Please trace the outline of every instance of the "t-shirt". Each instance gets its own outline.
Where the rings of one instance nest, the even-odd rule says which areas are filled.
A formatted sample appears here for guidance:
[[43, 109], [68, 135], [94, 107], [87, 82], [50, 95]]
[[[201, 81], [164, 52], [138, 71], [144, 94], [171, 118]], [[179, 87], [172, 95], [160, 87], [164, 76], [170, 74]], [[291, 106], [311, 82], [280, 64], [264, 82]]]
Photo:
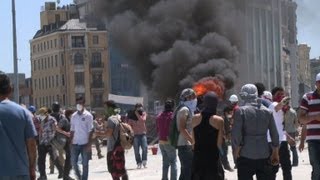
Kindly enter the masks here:
[[[187, 116], [186, 124], [186, 128], [189, 133], [192, 134], [192, 116], [188, 108], [186, 107], [182, 107], [177, 113], [177, 125], [178, 129], [180, 125], [180, 120], [182, 117]], [[177, 146], [191, 145], [191, 144], [188, 140], [187, 141], [184, 137], [180, 132], [179, 134]]]
[[70, 131], [72, 131], [74, 132], [74, 136], [71, 144], [84, 145], [88, 143], [90, 133], [93, 131], [93, 117], [89, 111], [85, 110], [84, 109], [83, 113], [76, 112], [72, 115], [71, 120], [71, 127]]
[[[116, 116], [110, 116], [108, 119], [107, 124], [107, 128], [113, 129], [113, 131], [112, 136], [107, 138], [107, 152], [109, 152], [113, 150], [114, 148], [115, 143], [118, 138], [119, 134], [119, 121]], [[118, 118], [120, 118], [119, 116]]]
[[[277, 102], [273, 102], [273, 103], [269, 105], [269, 108], [272, 112], [277, 129], [279, 136], [279, 140], [280, 142], [284, 141], [288, 141], [286, 139], [286, 136], [284, 128], [284, 114], [282, 110], [280, 110], [277, 112], [276, 113], [275, 106], [279, 103]], [[271, 142], [271, 140], [269, 132], [268, 133], [268, 142]]]
[[26, 109], [15, 103], [9, 100], [5, 100], [0, 103], [0, 140], [1, 144], [0, 153], [0, 176], [10, 176], [29, 175], [29, 164], [26, 144], [26, 140], [31, 138], [35, 138], [37, 134], [32, 120], [32, 116], [30, 112]]

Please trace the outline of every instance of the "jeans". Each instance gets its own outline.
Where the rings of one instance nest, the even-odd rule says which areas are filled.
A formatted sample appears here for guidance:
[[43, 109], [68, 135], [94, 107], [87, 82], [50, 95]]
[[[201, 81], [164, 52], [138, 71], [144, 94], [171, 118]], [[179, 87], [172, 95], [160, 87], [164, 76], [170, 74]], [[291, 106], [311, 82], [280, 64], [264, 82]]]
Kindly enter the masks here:
[[312, 166], [312, 180], [319, 180], [320, 178], [320, 145], [320, 140], [309, 140], [308, 143], [309, 158], [311, 166]]
[[159, 145], [162, 155], [162, 180], [168, 180], [168, 171], [170, 166], [171, 168], [170, 180], [176, 180], [177, 178], [177, 166], [176, 162], [177, 160], [176, 149], [172, 146], [169, 144], [161, 144]]
[[70, 145], [67, 141], [67, 143], [64, 148], [65, 152], [65, 156], [64, 171], [64, 178], [68, 178], [70, 173], [71, 167], [72, 169], [71, 162], [71, 154]]
[[186, 145], [184, 146], [178, 146], [178, 154], [181, 166], [181, 171], [180, 175], [179, 180], [191, 180], [192, 173], [191, 168], [192, 170], [192, 163], [193, 155], [192, 146], [190, 145]]
[[253, 180], [253, 175], [256, 175], [257, 179], [258, 180], [270, 180], [272, 176], [273, 172], [272, 171], [272, 166], [269, 162], [269, 160], [268, 158], [264, 159], [256, 159], [256, 160], [243, 157], [239, 157], [237, 160], [238, 176], [238, 180]]
[[[89, 152], [86, 150], [86, 146], [88, 145], [77, 145], [73, 144], [71, 148], [71, 159], [72, 165], [76, 175], [79, 180], [88, 180], [89, 160], [91, 152]], [[78, 163], [78, 159], [80, 154], [81, 154], [82, 164], [83, 173], [81, 177], [81, 173], [79, 169]]]
[[[288, 142], [284, 141], [285, 142], [281, 142], [279, 150], [279, 158], [281, 166], [281, 167], [283, 174], [283, 179], [286, 180], [292, 180], [292, 175], [291, 171], [292, 167], [290, 157], [290, 152], [288, 146]], [[275, 166], [273, 166], [273, 177], [272, 179], [276, 180], [276, 175], [278, 171], [279, 167], [279, 165]]]
[[39, 172], [41, 177], [46, 177], [46, 170], [45, 172], [46, 166], [46, 157], [47, 153], [49, 153], [50, 159], [54, 164], [57, 168], [59, 172], [59, 175], [62, 175], [63, 173], [63, 168], [58, 158], [58, 156], [54, 149], [53, 149], [51, 145], [46, 145], [40, 144], [38, 147], [38, 166]]
[[[298, 158], [298, 154], [297, 150], [296, 145], [291, 146], [290, 144], [290, 149], [292, 153], [293, 158], [292, 159], [292, 166], [298, 166], [299, 162]], [[289, 133], [290, 136], [295, 139], [296, 135], [296, 133]]]
[[[142, 163], [143, 162], [145, 162], [146, 164], [147, 158], [147, 153], [148, 147], [147, 142], [147, 138], [145, 134], [140, 134], [142, 135], [135, 135], [134, 138], [134, 150], [136, 162], [138, 165]], [[142, 150], [142, 157], [141, 159], [140, 150], [140, 146]]]

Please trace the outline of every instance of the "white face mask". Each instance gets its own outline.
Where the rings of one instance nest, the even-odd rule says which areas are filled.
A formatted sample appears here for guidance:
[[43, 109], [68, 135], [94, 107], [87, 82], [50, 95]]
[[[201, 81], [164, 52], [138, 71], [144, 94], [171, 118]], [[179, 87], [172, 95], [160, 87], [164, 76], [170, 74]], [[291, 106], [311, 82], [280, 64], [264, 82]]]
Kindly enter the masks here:
[[228, 113], [227, 118], [231, 119], [232, 117], [233, 116], [229, 114]]
[[76, 107], [77, 111], [82, 111], [83, 109], [83, 105], [79, 104], [77, 104]]
[[193, 114], [196, 110], [197, 106], [197, 99], [192, 99], [194, 100], [185, 101], [184, 104], [185, 105], [192, 111]]

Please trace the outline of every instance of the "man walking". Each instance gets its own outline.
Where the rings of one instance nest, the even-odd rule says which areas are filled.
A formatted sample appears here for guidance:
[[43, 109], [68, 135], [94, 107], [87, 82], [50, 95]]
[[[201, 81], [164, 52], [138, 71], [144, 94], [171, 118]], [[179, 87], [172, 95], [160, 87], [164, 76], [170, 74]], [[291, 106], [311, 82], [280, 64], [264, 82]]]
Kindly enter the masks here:
[[0, 141], [2, 145], [0, 149], [0, 179], [4, 179], [35, 180], [36, 176], [35, 174], [36, 154], [36, 142], [35, 138], [37, 134], [33, 123], [31, 114], [28, 110], [23, 108], [19, 105], [9, 100], [8, 96], [9, 97], [12, 91], [9, 77], [1, 72], [0, 77]]
[[[76, 104], [77, 111], [72, 115], [71, 120], [71, 126], [70, 133], [72, 146], [71, 149], [71, 157], [72, 165], [76, 175], [79, 180], [88, 180], [89, 166], [89, 161], [91, 153], [91, 141], [93, 133], [93, 117], [89, 111], [88, 111], [84, 108], [85, 102], [84, 98], [79, 96], [76, 100], [77, 106]], [[81, 155], [82, 161], [82, 167], [83, 171], [82, 176], [79, 169], [78, 162], [79, 155]]]
[[[319, 180], [320, 178], [320, 122], [320, 74], [319, 72], [316, 76], [316, 90], [312, 92], [306, 93], [301, 100], [299, 117], [300, 123], [304, 124], [304, 133], [306, 130], [306, 139], [308, 143], [308, 147], [310, 163], [312, 167], [312, 180]], [[300, 140], [303, 141], [304, 139]]]
[[[241, 180], [251, 180], [253, 175], [256, 175], [257, 180], [270, 180], [272, 176], [272, 169], [271, 163], [278, 165], [279, 158], [278, 154], [279, 142], [279, 138], [272, 113], [268, 108], [257, 102], [257, 88], [252, 84], [246, 84], [241, 89], [240, 96], [243, 100], [245, 104], [236, 111], [234, 115], [234, 123], [232, 131], [232, 142], [235, 146], [235, 156], [237, 157], [238, 179]], [[269, 160], [270, 155], [269, 146], [266, 134], [268, 130], [270, 131], [272, 148], [271, 159]]]

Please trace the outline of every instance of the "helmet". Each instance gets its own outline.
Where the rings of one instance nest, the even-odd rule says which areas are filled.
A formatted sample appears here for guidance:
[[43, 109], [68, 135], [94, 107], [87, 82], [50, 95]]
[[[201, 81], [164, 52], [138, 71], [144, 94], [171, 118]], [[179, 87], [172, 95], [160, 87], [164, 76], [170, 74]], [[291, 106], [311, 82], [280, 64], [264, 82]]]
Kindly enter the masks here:
[[59, 112], [60, 110], [60, 105], [56, 100], [52, 105], [52, 111], [55, 112]]
[[256, 86], [253, 84], [247, 84], [243, 86], [242, 85], [241, 92], [239, 94], [242, 99], [244, 100], [249, 99], [256, 99], [258, 95]]
[[36, 111], [36, 110], [35, 106], [31, 106], [33, 105], [29, 106], [28, 110], [33, 113], [37, 112]]
[[237, 95], [234, 94], [230, 96], [229, 100], [231, 103], [236, 102], [238, 102], [239, 101]]
[[181, 101], [186, 101], [186, 97], [187, 98], [193, 95], [197, 95], [196, 94], [194, 90], [190, 88], [188, 88], [184, 89], [181, 93], [180, 98]]
[[264, 91], [261, 97], [268, 100], [272, 101], [272, 96], [271, 92], [268, 91]]

